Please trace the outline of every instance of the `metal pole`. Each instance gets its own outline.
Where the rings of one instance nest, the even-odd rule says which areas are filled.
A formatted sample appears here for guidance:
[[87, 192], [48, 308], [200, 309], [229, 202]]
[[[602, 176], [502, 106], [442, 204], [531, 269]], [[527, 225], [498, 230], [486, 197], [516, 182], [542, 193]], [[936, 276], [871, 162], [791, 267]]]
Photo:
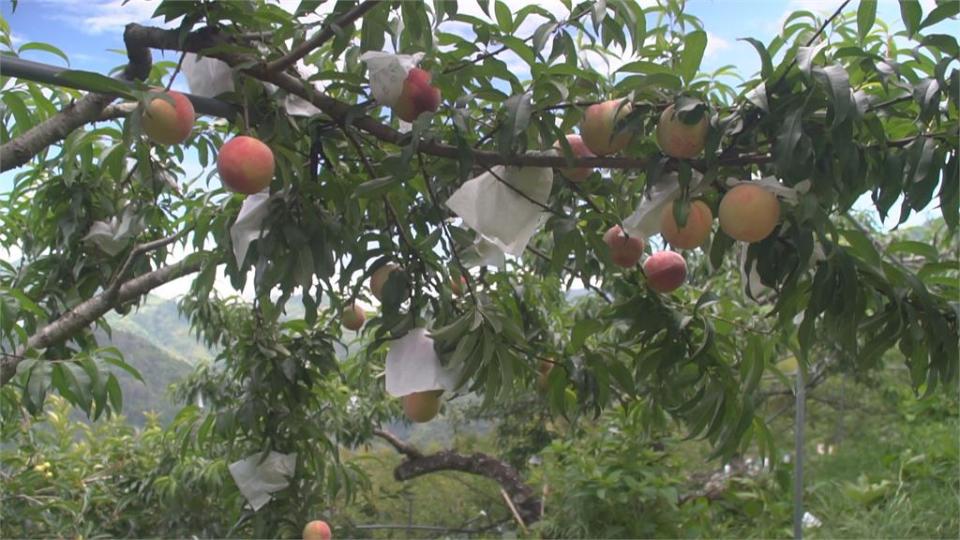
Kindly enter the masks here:
[[[65, 80], [58, 75], [68, 69], [5, 55], [0, 55], [0, 75], [60, 86], [95, 92], [95, 89], [80, 83]], [[196, 111], [202, 114], [230, 119], [234, 119], [239, 109], [228, 103], [215, 99], [203, 97], [186, 93], [184, 94], [192, 103]], [[134, 84], [124, 80], [117, 80], [131, 88], [135, 88]]]
[[803, 481], [804, 451], [805, 403], [805, 381], [806, 361], [798, 361], [796, 388], [795, 415], [794, 489], [794, 502], [793, 523], [794, 539], [803, 540], [803, 518], [804, 514], [803, 499], [804, 486]]

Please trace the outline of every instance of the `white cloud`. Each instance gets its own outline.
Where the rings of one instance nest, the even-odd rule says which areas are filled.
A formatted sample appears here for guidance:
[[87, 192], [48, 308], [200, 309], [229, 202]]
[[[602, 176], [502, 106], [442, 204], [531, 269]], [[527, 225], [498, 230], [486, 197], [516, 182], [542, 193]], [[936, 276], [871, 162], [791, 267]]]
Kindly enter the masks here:
[[[52, 18], [76, 25], [83, 33], [95, 35], [106, 33], [117, 33], [122, 32], [125, 25], [132, 22], [143, 23], [150, 20], [158, 5], [140, 0], [131, 1], [124, 5], [124, 0], [60, 0], [48, 2], [56, 5], [56, 10], [51, 14]], [[153, 24], [161, 26], [170, 26], [157, 19]]]
[[707, 59], [720, 52], [730, 48], [731, 46], [731, 42], [724, 38], [711, 32], [707, 32], [707, 37], [708, 39], [704, 55]]

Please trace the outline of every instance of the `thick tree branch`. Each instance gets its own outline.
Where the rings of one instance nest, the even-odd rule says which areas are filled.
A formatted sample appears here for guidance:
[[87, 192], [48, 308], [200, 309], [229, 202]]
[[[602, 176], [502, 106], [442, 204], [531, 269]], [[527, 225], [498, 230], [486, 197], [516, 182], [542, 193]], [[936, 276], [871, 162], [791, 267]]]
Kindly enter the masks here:
[[265, 69], [267, 73], [280, 72], [295, 64], [299, 60], [334, 37], [338, 31], [344, 27], [352, 24], [382, 2], [379, 0], [365, 0], [346, 13], [338, 20], [326, 25], [309, 39], [294, 48], [287, 54], [267, 64]]
[[486, 477], [496, 481], [508, 495], [517, 512], [525, 524], [539, 521], [541, 505], [532, 488], [524, 482], [520, 474], [515, 468], [500, 460], [482, 453], [476, 453], [465, 455], [449, 450], [424, 456], [420, 451], [389, 433], [381, 430], [375, 430], [373, 434], [383, 439], [408, 458], [394, 469], [394, 478], [399, 481], [404, 481], [435, 472], [446, 471], [457, 471]]
[[[98, 120], [106, 106], [116, 99], [116, 95], [89, 93], [82, 98], [64, 108], [56, 115], [41, 123], [15, 138], [0, 146], [0, 173], [23, 165], [44, 149], [68, 136], [71, 132], [88, 123]], [[146, 46], [130, 39], [127, 31], [124, 36], [129, 62], [119, 78], [130, 81], [145, 79], [149, 74], [152, 63], [150, 52]]]
[[63, 139], [76, 129], [99, 118], [102, 111], [117, 96], [90, 93], [64, 108], [56, 115], [26, 131], [18, 137], [12, 139], [0, 147], [0, 172], [4, 172], [22, 165], [26, 163], [42, 150]]
[[423, 457], [423, 455], [419, 450], [400, 439], [391, 433], [380, 429], [373, 430], [374, 435], [383, 439], [396, 449], [400, 453], [411, 459], [419, 459]]
[[[161, 285], [200, 270], [202, 263], [200, 258], [186, 260], [148, 272], [124, 282], [114, 294], [107, 290], [81, 303], [38, 331], [28, 339], [25, 349], [43, 349], [61, 342], [92, 323], [112, 309], [119, 305], [136, 299]], [[16, 373], [17, 365], [24, 359], [21, 351], [14, 355], [9, 355], [0, 360], [0, 386], [5, 385]]]

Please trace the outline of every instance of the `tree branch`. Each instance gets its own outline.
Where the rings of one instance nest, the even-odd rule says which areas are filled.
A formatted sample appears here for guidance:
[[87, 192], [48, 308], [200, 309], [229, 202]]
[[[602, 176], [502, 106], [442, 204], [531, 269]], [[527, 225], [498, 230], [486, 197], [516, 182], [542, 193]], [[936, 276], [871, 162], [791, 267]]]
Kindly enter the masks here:
[[[122, 304], [136, 299], [161, 285], [200, 270], [203, 261], [197, 258], [186, 260], [148, 272], [124, 282], [113, 295], [107, 290], [79, 304], [35, 333], [28, 340], [23, 350], [34, 349], [43, 349], [63, 341], [79, 330], [89, 325], [115, 307]], [[17, 365], [24, 359], [22, 350], [14, 355], [6, 355], [0, 362], [0, 387], [11, 380], [16, 373]]]
[[400, 439], [391, 433], [380, 429], [375, 429], [373, 432], [374, 435], [383, 439], [396, 449], [400, 453], [411, 459], [419, 459], [423, 457], [423, 455], [419, 450]]
[[[86, 124], [99, 119], [105, 107], [118, 97], [118, 95], [89, 93], [82, 98], [67, 106], [57, 114], [15, 138], [0, 146], [0, 173], [20, 166], [26, 163], [42, 150], [65, 138], [73, 131]], [[129, 62], [119, 78], [129, 81], [145, 79], [149, 74], [153, 62], [148, 48], [130, 37], [128, 28], [124, 35]]]
[[[358, 116], [355, 107], [317, 91], [302, 80], [282, 72], [268, 72], [262, 63], [243, 69], [243, 72], [260, 80], [271, 83], [310, 102], [337, 123], [358, 128], [372, 135], [381, 141], [399, 146], [406, 144], [409, 134], [403, 133], [367, 115]], [[577, 167], [624, 169], [643, 169], [652, 158], [613, 157], [609, 156], [600, 157], [567, 159], [562, 155], [539, 154], [523, 154], [506, 156], [490, 151], [474, 151], [473, 156], [475, 164], [488, 167], [498, 165], [521, 167], [554, 167], [558, 168]], [[204, 28], [192, 33], [181, 43], [176, 30], [168, 30], [131, 24], [129, 28], [135, 41], [153, 48], [201, 53], [206, 49], [232, 42], [213, 28]], [[444, 144], [431, 139], [420, 142], [419, 148], [424, 154], [451, 159], [459, 159], [462, 152], [460, 147]], [[249, 62], [252, 58], [231, 53], [204, 53], [234, 66]], [[738, 155], [717, 161], [719, 165], [742, 165]], [[751, 162], [769, 162], [769, 156], [751, 158]], [[702, 160], [690, 162], [695, 166], [705, 166]]]
[[534, 490], [524, 482], [519, 472], [507, 463], [483, 453], [464, 455], [448, 450], [424, 456], [420, 451], [389, 433], [381, 430], [375, 430], [374, 435], [384, 439], [408, 458], [394, 469], [394, 478], [399, 481], [404, 481], [428, 474], [441, 471], [457, 471], [487, 477], [497, 482], [508, 495], [511, 502], [525, 523], [533, 523], [540, 519], [540, 501], [534, 494]]
[[346, 13], [338, 20], [326, 25], [309, 39], [294, 48], [287, 54], [267, 64], [265, 69], [267, 73], [280, 72], [295, 64], [299, 60], [334, 37], [339, 29], [349, 25], [362, 17], [373, 8], [380, 4], [381, 0], [365, 0]]

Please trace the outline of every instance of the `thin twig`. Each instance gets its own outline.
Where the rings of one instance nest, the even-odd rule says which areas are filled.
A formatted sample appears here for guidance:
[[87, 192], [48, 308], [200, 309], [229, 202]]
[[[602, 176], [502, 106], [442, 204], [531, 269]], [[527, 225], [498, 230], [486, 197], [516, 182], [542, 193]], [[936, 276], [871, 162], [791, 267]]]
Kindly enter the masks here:
[[293, 65], [312, 51], [334, 37], [340, 29], [353, 23], [379, 4], [381, 0], [366, 0], [346, 13], [339, 19], [327, 25], [306, 41], [295, 47], [287, 54], [267, 64], [265, 68], [267, 73], [273, 73], [280, 72]]
[[550, 213], [562, 218], [568, 218], [570, 217], [538, 201], [505, 180], [497, 174], [489, 167], [485, 167], [486, 171], [491, 174], [494, 178], [532, 204]]
[[172, 235], [135, 246], [131, 251], [123, 264], [112, 279], [106, 290], [111, 294], [118, 292], [121, 285], [123, 277], [138, 256], [161, 248], [174, 242], [193, 228], [189, 226], [184, 229]]
[[169, 91], [178, 74], [180, 73], [185, 57], [187, 53], [183, 51], [180, 56], [179, 60], [174, 71], [171, 75], [165, 88], [165, 91]]
[[506, 490], [501, 487], [500, 492], [503, 498], [510, 510], [514, 518], [521, 529], [525, 535], [528, 534], [528, 530], [523, 520]]
[[[563, 265], [563, 269], [570, 273], [575, 277], [581, 280], [585, 287], [595, 292], [600, 295], [602, 299], [608, 303], [612, 303], [612, 299], [608, 296], [607, 292], [591, 284], [589, 280], [578, 273], [576, 269], [565, 265]], [[553, 262], [551, 258], [533, 246], [526, 246], [526, 250], [545, 261], [549, 263]]]
[[440, 227], [442, 232], [446, 238], [450, 249], [450, 253], [458, 267], [466, 283], [469, 294], [474, 303], [477, 304], [478, 300], [474, 287], [472, 278], [464, 265], [457, 252], [454, 240], [442, 216], [443, 207], [438, 204], [438, 198], [434, 189], [431, 177], [427, 170], [421, 153], [418, 152], [418, 161], [424, 181], [426, 185], [430, 204], [441, 211]]

